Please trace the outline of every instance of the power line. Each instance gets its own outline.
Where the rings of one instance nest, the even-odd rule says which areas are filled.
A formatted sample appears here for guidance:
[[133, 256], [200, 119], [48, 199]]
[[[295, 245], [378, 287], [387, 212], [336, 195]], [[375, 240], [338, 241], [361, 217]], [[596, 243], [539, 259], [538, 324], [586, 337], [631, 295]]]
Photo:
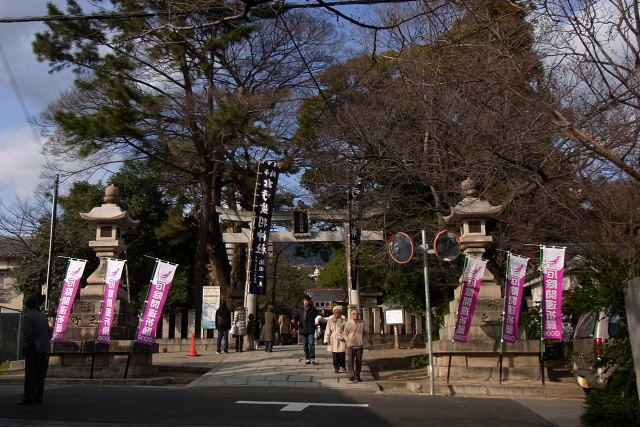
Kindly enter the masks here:
[[39, 145], [39, 137], [34, 125], [30, 119], [31, 116], [28, 109], [20, 90], [11, 68], [8, 60], [1, 45], [0, 46], [0, 58], [8, 74], [11, 86], [29, 125], [35, 142]]
[[[229, 11], [229, 7], [208, 7], [208, 8], [189, 10], [191, 11], [166, 11], [144, 12], [105, 12], [90, 14], [70, 14], [39, 16], [11, 17], [0, 17], [0, 24], [5, 23], [41, 22], [58, 21], [104, 20], [139, 18], [159, 16], [182, 16], [198, 12], [202, 13], [211, 12]], [[260, 6], [267, 6], [272, 5], [276, 11], [284, 11], [296, 9], [320, 8], [361, 5], [370, 5], [400, 3], [412, 3], [419, 0], [347, 0], [345, 1], [301, 3], [275, 5], [280, 2], [262, 1], [258, 2], [256, 6], [250, 7], [249, 10], [254, 9], [260, 9]]]

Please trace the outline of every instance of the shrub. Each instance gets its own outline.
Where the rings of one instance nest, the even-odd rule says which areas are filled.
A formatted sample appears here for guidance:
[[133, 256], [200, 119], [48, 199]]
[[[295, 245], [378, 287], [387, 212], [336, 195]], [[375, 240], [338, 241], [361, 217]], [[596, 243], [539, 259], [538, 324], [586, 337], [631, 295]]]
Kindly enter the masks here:
[[623, 370], [614, 372], [606, 389], [598, 390], [593, 390], [587, 395], [586, 402], [586, 408], [581, 417], [583, 424], [590, 427], [607, 427], [622, 426], [629, 427], [640, 426], [640, 404], [638, 398], [634, 372], [629, 370]]

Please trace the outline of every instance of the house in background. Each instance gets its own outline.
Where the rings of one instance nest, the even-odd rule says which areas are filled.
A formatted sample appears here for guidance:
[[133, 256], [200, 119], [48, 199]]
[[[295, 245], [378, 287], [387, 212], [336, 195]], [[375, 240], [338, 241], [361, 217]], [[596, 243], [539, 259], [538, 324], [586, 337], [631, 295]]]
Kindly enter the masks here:
[[15, 289], [15, 277], [11, 272], [23, 259], [35, 256], [28, 246], [28, 240], [24, 240], [13, 237], [4, 236], [0, 236], [0, 306], [5, 307], [10, 309], [21, 310], [23, 303], [23, 295]]

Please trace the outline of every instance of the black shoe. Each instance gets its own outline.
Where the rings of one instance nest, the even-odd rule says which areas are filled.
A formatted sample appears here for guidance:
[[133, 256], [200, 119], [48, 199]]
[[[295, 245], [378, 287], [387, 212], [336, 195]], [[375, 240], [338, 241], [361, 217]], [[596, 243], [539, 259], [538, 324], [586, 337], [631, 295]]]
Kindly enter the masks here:
[[306, 365], [310, 365], [312, 363], [311, 360], [307, 360], [305, 363]]
[[311, 363], [313, 365], [317, 365], [316, 361], [314, 360], [312, 360]]
[[358, 382], [362, 382], [361, 378], [360, 377], [356, 377], [356, 381]]

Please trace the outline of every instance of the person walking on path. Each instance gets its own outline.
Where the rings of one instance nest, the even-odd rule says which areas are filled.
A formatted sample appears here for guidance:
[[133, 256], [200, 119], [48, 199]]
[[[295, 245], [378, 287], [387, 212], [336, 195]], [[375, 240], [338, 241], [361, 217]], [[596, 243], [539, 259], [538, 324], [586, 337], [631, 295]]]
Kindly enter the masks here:
[[303, 299], [304, 307], [296, 314], [295, 319], [298, 323], [298, 333], [303, 345], [307, 365], [311, 364], [316, 365], [315, 358], [315, 329], [316, 327], [315, 320], [318, 315], [318, 311], [314, 307], [312, 299], [310, 295], [305, 295]]
[[20, 405], [26, 405], [41, 404], [43, 400], [44, 384], [48, 366], [50, 341], [52, 336], [52, 331], [49, 325], [46, 315], [38, 310], [38, 297], [33, 294], [25, 298], [25, 305], [26, 309], [23, 319], [22, 342], [22, 353], [25, 358], [25, 367], [24, 394], [22, 400], [17, 403]]
[[231, 315], [230, 311], [227, 306], [226, 301], [221, 301], [220, 306], [216, 311], [216, 328], [218, 333], [217, 342], [217, 349], [216, 353], [220, 354], [222, 349], [221, 345], [224, 338], [224, 352], [228, 354], [229, 342], [229, 331], [231, 327]]
[[247, 335], [247, 323], [246, 318], [247, 312], [246, 308], [241, 305], [243, 304], [239, 302], [236, 306], [236, 310], [234, 311], [233, 324], [235, 331], [235, 352], [242, 352], [244, 343], [244, 336]]
[[268, 305], [266, 311], [264, 315], [264, 323], [262, 328], [262, 332], [260, 340], [264, 342], [265, 348], [265, 352], [273, 352], [273, 343], [275, 340], [275, 333], [278, 327], [276, 320], [275, 313], [273, 312], [274, 308], [272, 305]]
[[280, 345], [290, 344], [291, 330], [291, 324], [289, 316], [285, 314], [281, 314], [278, 318], [279, 332], [279, 339]]
[[344, 332], [346, 343], [346, 351], [348, 359], [348, 365], [349, 381], [353, 382], [357, 382], [361, 381], [360, 375], [362, 362], [363, 349], [366, 337], [366, 332], [364, 323], [359, 318], [360, 314], [357, 309], [351, 309], [351, 318], [345, 325]]
[[346, 342], [343, 334], [346, 321], [342, 313], [342, 306], [335, 306], [333, 309], [333, 315], [327, 320], [323, 343], [328, 344], [328, 349], [332, 354], [335, 373], [339, 373], [340, 369], [346, 372], [345, 354], [346, 348]]

